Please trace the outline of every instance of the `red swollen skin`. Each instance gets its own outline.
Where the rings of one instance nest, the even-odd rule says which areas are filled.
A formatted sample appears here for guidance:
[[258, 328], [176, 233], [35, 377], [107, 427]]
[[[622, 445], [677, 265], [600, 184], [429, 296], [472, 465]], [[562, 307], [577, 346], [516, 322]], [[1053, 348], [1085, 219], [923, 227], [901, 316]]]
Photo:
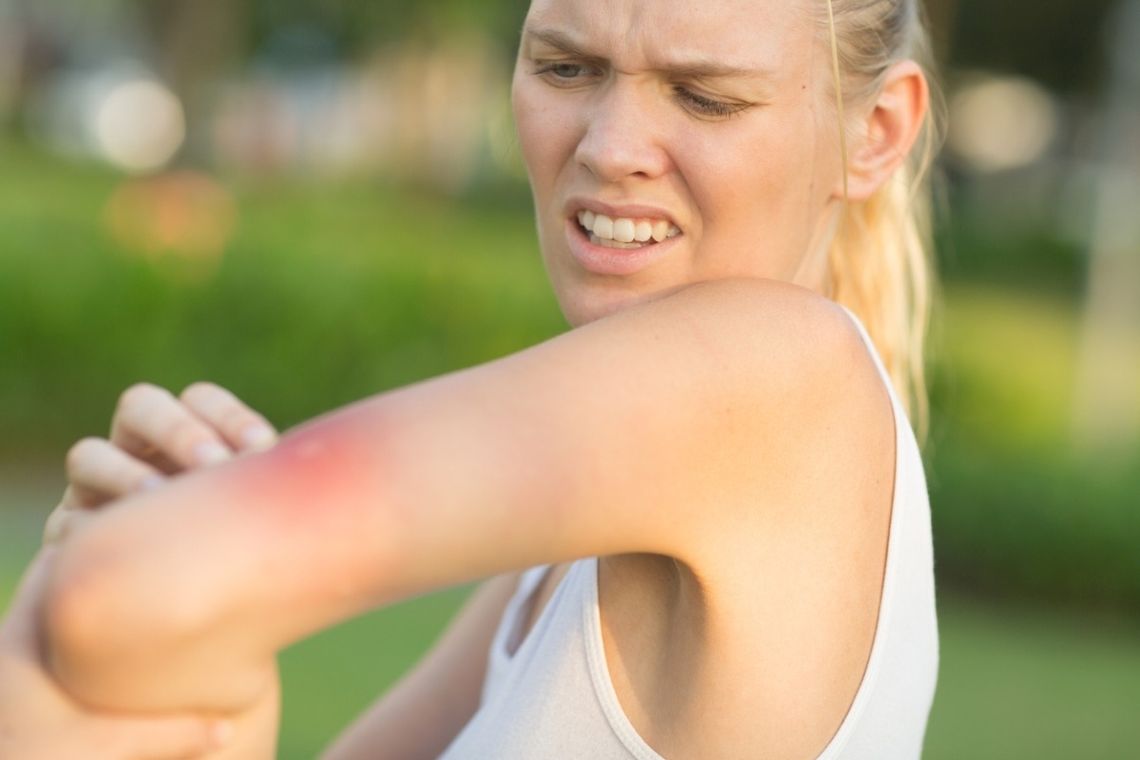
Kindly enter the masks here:
[[[249, 576], [259, 586], [256, 595], [275, 608], [278, 604], [330, 605], [330, 614], [340, 617], [334, 610], [344, 604], [348, 615], [361, 605], [381, 601], [368, 599], [374, 590], [370, 581], [380, 573], [379, 565], [390, 552], [384, 543], [391, 534], [392, 509], [384, 497], [384, 437], [376, 432], [383, 429], [380, 409], [362, 405], [321, 419], [286, 435], [274, 449], [238, 467], [218, 486], [233, 493], [218, 500], [239, 507], [248, 505], [253, 530], [261, 535], [249, 536], [259, 550], [251, 553], [251, 559], [259, 564], [248, 568]], [[266, 589], [259, 580], [268, 577], [280, 580]]]

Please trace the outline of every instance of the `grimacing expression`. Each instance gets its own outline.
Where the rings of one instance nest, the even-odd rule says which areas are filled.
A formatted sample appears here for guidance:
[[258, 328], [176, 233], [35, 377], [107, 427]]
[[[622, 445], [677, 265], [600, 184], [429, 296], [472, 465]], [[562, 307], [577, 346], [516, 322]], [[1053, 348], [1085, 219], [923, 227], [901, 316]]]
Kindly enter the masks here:
[[514, 114], [534, 198], [541, 251], [556, 294], [569, 323], [578, 325], [695, 282], [733, 276], [767, 277], [821, 289], [821, 272], [808, 264], [826, 236], [830, 209], [843, 197], [836, 111], [825, 106], [830, 88], [829, 59], [808, 0], [534, 0], [526, 19], [512, 87]]

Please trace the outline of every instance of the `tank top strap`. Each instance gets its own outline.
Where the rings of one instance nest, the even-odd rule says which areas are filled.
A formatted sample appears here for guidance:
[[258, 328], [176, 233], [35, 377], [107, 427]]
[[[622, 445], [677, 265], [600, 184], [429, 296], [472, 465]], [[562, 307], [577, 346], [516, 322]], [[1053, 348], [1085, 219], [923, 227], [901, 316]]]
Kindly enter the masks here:
[[896, 412], [904, 410], [901, 401], [898, 396], [891, 377], [868, 331], [856, 313], [845, 305], [837, 303], [848, 316], [855, 326], [870, 354], [877, 370], [887, 389]]

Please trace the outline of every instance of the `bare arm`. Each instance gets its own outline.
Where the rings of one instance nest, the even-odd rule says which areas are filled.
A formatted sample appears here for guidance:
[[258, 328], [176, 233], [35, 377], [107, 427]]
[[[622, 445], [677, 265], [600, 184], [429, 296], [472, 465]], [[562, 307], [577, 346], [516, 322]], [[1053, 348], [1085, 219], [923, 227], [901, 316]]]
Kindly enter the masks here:
[[369, 399], [288, 434], [275, 450], [180, 479], [161, 490], [122, 501], [67, 542], [44, 621], [57, 675], [79, 696], [95, 704], [233, 710], [260, 692], [273, 654], [291, 642], [360, 612], [424, 592], [532, 565], [594, 555], [646, 551], [675, 557], [696, 567], [722, 550], [729, 531], [764, 531], [802, 506], [802, 482], [818, 477], [818, 443], [841, 421], [852, 393], [879, 383], [855, 329], [835, 305], [792, 286], [757, 280], [702, 284], [614, 315], [507, 358]]
[[387, 757], [407, 760], [437, 758], [477, 710], [486, 670], [488, 650], [502, 613], [518, 583], [518, 573], [509, 573], [487, 580], [475, 590], [430, 652], [386, 694], [348, 728], [324, 756], [324, 760], [382, 760]]

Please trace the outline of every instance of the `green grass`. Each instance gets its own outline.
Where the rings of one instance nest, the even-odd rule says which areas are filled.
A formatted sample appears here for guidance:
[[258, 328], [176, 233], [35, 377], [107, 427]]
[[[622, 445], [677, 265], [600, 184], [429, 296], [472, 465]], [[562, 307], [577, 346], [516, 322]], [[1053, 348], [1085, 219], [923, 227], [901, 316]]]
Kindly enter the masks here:
[[314, 758], [351, 720], [408, 669], [429, 647], [467, 593], [459, 589], [428, 596], [371, 614], [294, 646], [282, 656], [283, 710], [279, 757], [288, 759]]
[[1110, 760], [1134, 757], [1140, 740], [1137, 711], [1140, 706], [1140, 629], [1136, 624], [1055, 609], [996, 604], [945, 594], [940, 599], [941, 656], [939, 685], [928, 730], [925, 756], [929, 760], [1007, 760], [1011, 758]]

